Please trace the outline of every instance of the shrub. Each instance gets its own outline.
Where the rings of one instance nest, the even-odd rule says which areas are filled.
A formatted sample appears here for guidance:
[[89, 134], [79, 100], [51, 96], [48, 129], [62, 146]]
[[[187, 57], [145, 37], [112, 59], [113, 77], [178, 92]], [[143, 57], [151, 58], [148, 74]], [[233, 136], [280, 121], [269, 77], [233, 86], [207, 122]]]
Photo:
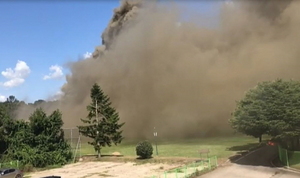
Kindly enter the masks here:
[[139, 142], [136, 147], [136, 153], [140, 158], [144, 159], [151, 158], [151, 157], [153, 153], [153, 148], [151, 143], [147, 141], [141, 141], [143, 142]]

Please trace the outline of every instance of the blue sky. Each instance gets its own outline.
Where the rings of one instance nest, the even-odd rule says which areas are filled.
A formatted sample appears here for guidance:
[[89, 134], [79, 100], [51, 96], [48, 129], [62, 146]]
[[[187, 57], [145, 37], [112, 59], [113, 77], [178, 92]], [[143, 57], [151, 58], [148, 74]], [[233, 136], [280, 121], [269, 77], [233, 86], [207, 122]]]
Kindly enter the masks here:
[[[68, 72], [64, 65], [66, 62], [75, 61], [83, 57], [86, 52], [93, 52], [95, 47], [101, 44], [101, 34], [107, 25], [113, 13], [113, 9], [119, 6], [119, 1], [115, 0], [108, 1], [94, 1], [72, 0], [56, 2], [50, 1], [0, 1], [0, 22], [1, 26], [0, 35], [0, 101], [10, 95], [14, 95], [20, 100], [24, 100], [27, 102], [32, 102], [39, 99], [45, 99], [56, 94], [65, 82], [65, 74]], [[195, 11], [199, 11], [204, 15], [211, 16], [215, 16], [217, 12], [216, 4], [208, 1], [188, 1], [187, 6]]]

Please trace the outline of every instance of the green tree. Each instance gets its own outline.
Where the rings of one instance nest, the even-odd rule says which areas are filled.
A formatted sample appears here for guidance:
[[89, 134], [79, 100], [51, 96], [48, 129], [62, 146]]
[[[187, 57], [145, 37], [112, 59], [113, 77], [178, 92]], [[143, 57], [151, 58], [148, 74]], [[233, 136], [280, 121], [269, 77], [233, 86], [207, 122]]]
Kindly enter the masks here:
[[38, 150], [37, 151], [36, 160], [38, 160], [41, 162], [35, 162], [34, 165], [42, 165], [44, 166], [56, 164], [65, 164], [72, 158], [71, 147], [64, 138], [64, 132], [62, 128], [63, 124], [62, 115], [59, 110], [56, 110], [48, 116], [46, 114], [41, 108], [39, 108], [29, 117], [30, 123], [31, 132], [33, 133], [34, 137], [34, 141], [31, 146]]
[[98, 84], [94, 84], [91, 89], [91, 92], [90, 96], [92, 101], [90, 105], [87, 106], [88, 114], [87, 118], [80, 120], [85, 124], [82, 126], [78, 126], [79, 132], [83, 135], [93, 139], [93, 141], [88, 143], [93, 146], [99, 157], [101, 157], [101, 148], [106, 146], [110, 146], [113, 144], [117, 145], [123, 140], [121, 128], [125, 123], [119, 123], [119, 116], [115, 109], [111, 105], [110, 98], [104, 94], [102, 90]]
[[30, 117], [28, 122], [21, 120], [11, 120], [10, 127], [7, 127], [7, 131], [10, 135], [8, 140], [9, 144], [6, 156], [7, 160], [20, 160], [24, 165], [27, 164], [33, 165], [35, 167], [44, 167], [48, 165], [62, 165], [67, 163], [72, 157], [72, 152], [70, 146], [64, 138], [62, 115], [59, 110], [54, 111], [53, 113], [48, 116], [46, 114], [41, 108], [37, 108]]
[[287, 147], [291, 149], [299, 149], [300, 123], [300, 82], [291, 80], [289, 81], [284, 81], [280, 79], [279, 80], [263, 82], [259, 83], [256, 87], [248, 91], [243, 99], [237, 102], [237, 106], [232, 115], [233, 117], [229, 120], [232, 126], [236, 131], [259, 138], [261, 139], [262, 134], [268, 134], [278, 140]]
[[2, 155], [7, 148], [8, 147], [8, 143], [7, 141], [8, 135], [6, 131], [7, 123], [9, 119], [8, 117], [9, 117], [6, 111], [6, 107], [5, 107], [4, 103], [0, 103], [0, 155]]
[[37, 106], [43, 103], [46, 103], [46, 101], [41, 99], [34, 101], [33, 105]]
[[15, 96], [11, 95], [10, 95], [4, 103], [6, 110], [7, 113], [10, 119], [16, 119], [16, 112], [19, 106], [20, 102]]
[[266, 112], [267, 106], [266, 108], [267, 103], [265, 101], [263, 97], [265, 94], [263, 89], [263, 85], [259, 85], [254, 89], [252, 89], [248, 92], [247, 92], [245, 96], [241, 101], [237, 102], [237, 106], [235, 110], [232, 115], [233, 116], [230, 120], [230, 122], [232, 126], [236, 131], [252, 136], [256, 138], [259, 138], [259, 142], [263, 141], [262, 140], [262, 135], [267, 133], [269, 127], [268, 123], [268, 119], [266, 117]]

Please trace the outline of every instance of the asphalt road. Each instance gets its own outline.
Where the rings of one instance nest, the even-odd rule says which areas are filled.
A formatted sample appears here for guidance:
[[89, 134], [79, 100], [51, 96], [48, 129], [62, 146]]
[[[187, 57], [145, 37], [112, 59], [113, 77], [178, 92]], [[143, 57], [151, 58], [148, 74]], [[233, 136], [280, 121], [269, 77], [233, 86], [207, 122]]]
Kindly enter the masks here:
[[222, 166], [211, 172], [203, 175], [198, 178], [300, 178], [300, 174], [290, 171], [277, 168], [272, 166], [271, 160], [276, 156], [277, 152], [277, 148], [270, 146], [265, 146], [248, 154], [248, 155], [237, 160], [233, 163], [231, 163], [225, 166]]

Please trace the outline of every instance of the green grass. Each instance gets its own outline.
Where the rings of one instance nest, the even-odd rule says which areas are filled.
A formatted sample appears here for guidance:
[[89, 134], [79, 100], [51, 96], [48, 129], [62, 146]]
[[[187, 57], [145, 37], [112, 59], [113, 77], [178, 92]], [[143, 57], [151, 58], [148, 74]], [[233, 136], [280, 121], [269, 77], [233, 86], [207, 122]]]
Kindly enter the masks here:
[[[198, 151], [202, 149], [209, 149], [210, 151], [209, 155], [213, 156], [217, 156], [219, 158], [227, 158], [238, 152], [245, 151], [257, 146], [258, 146], [258, 140], [254, 138], [246, 136], [237, 136], [233, 137], [222, 137], [206, 138], [192, 139], [170, 140], [161, 140], [157, 142], [158, 153], [158, 157], [187, 157], [194, 158], [200, 156]], [[104, 154], [110, 154], [114, 152], [119, 152], [125, 156], [136, 156], [135, 147], [138, 141], [132, 141], [124, 140], [121, 144], [117, 146], [107, 147], [102, 148], [101, 152], [104, 156]], [[84, 155], [91, 154], [95, 154], [93, 147], [86, 143], [82, 143], [81, 148], [81, 154]], [[152, 155], [156, 157], [156, 151], [154, 142], [152, 142], [154, 150]]]
[[300, 164], [295, 164], [297, 165], [292, 165], [289, 167], [300, 170]]

